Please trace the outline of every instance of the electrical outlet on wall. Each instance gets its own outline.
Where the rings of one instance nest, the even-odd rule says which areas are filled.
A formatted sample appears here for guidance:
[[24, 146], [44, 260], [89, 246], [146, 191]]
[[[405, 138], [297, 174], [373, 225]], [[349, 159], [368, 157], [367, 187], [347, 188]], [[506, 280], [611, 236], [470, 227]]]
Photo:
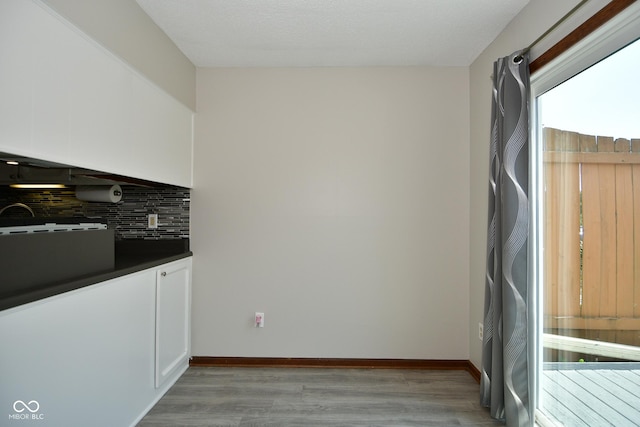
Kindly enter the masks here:
[[148, 226], [146, 226], [150, 229], [157, 229], [158, 227], [158, 215], [154, 213], [155, 214], [148, 214]]
[[260, 328], [264, 327], [264, 313], [262, 312], [255, 312], [255, 327], [259, 327]]
[[479, 339], [482, 340], [483, 340], [483, 323], [480, 322], [479, 325]]

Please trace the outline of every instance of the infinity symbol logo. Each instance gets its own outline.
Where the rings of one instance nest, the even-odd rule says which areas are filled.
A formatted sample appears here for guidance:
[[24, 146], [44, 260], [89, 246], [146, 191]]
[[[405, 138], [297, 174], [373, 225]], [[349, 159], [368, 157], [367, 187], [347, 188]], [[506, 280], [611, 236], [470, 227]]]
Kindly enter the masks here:
[[[13, 405], [13, 408], [15, 412], [20, 413], [24, 411], [25, 409], [32, 413], [38, 412], [39, 408], [39, 404], [36, 400], [32, 400], [27, 403], [21, 400], [16, 400]], [[33, 407], [32, 409], [32, 405], [33, 403]]]

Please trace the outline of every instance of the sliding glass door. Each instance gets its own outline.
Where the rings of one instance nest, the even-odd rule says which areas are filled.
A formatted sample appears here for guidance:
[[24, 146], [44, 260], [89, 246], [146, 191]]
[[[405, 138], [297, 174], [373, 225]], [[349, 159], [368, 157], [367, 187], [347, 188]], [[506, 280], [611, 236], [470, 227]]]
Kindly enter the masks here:
[[635, 7], [539, 73], [532, 76], [534, 123], [533, 135], [534, 183], [534, 235], [535, 269], [533, 276], [538, 288], [535, 344], [537, 349], [536, 390], [538, 422], [542, 424], [576, 426], [640, 426], [640, 276], [640, 71], [639, 8]]

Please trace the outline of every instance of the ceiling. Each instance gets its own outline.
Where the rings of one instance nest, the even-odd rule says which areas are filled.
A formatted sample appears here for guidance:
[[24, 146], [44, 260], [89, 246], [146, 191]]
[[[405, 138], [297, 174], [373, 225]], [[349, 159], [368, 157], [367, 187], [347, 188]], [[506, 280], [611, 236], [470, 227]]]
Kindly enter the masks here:
[[135, 0], [142, 8], [197, 67], [292, 67], [327, 66], [397, 66], [418, 65], [441, 66], [469, 66], [530, 0]]

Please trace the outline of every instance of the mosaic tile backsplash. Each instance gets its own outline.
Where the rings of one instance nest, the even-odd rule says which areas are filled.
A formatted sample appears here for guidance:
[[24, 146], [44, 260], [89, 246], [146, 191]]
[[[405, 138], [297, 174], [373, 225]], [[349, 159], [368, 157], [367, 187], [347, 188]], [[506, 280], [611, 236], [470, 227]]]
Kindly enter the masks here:
[[[74, 189], [29, 190], [19, 189], [12, 189], [6, 186], [0, 186], [0, 208], [15, 203], [24, 203], [32, 209], [37, 217], [53, 218], [78, 216], [99, 218], [105, 221], [110, 229], [114, 229], [116, 240], [133, 239], [157, 240], [162, 239], [180, 239], [189, 237], [189, 224], [190, 190], [178, 187], [158, 187], [150, 188], [127, 185], [122, 185], [123, 195], [121, 202], [115, 203], [87, 202], [76, 199]], [[147, 229], [147, 214], [158, 213], [158, 229]]]

